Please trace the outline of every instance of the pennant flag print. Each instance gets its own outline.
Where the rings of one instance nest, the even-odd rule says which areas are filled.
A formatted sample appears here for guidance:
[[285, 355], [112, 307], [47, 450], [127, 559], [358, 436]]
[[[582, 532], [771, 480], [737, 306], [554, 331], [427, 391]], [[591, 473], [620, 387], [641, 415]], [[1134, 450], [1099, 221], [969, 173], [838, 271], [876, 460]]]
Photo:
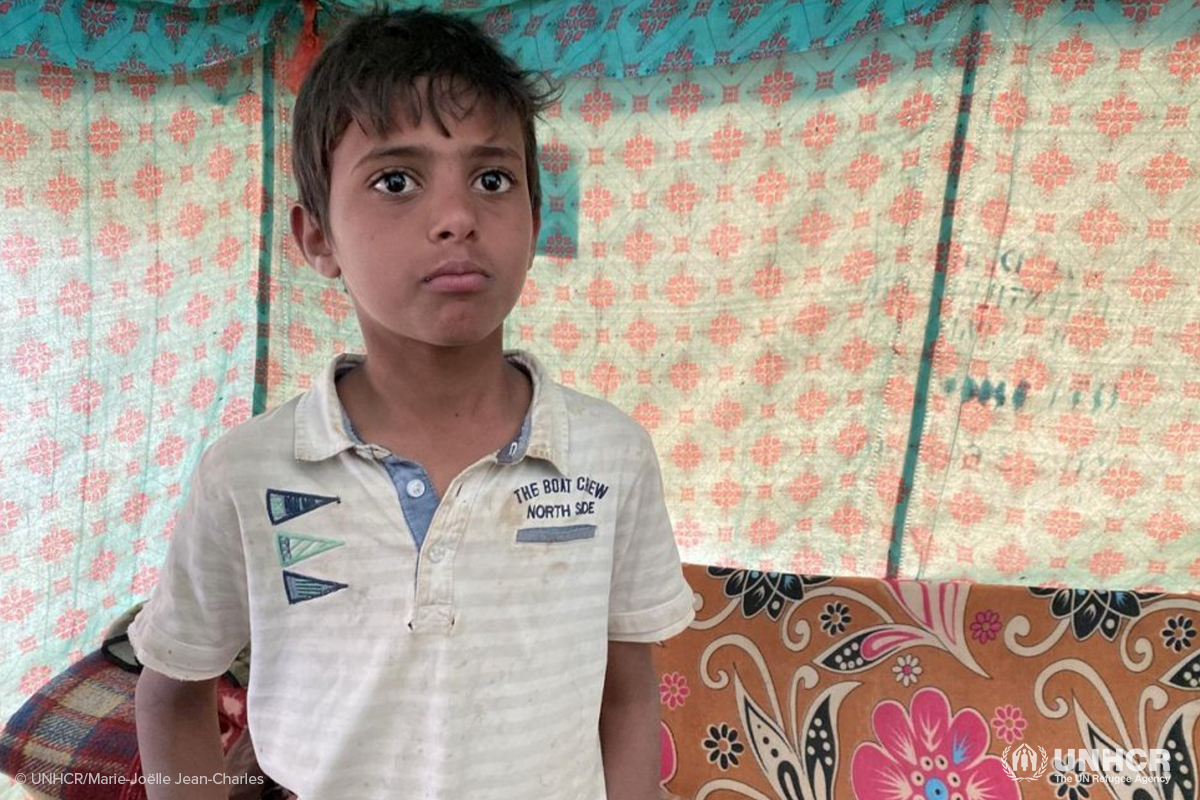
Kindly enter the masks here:
[[276, 537], [277, 547], [281, 566], [287, 567], [324, 552], [334, 549], [343, 545], [343, 541], [317, 537], [313, 537], [283, 532], [277, 532]]
[[316, 495], [282, 490], [268, 489], [266, 493], [266, 500], [267, 512], [272, 524], [277, 525], [283, 522], [293, 519], [330, 503], [341, 503], [340, 498]]
[[295, 604], [330, 594], [346, 588], [347, 584], [302, 575], [284, 570], [283, 575], [285, 589], [289, 604]]

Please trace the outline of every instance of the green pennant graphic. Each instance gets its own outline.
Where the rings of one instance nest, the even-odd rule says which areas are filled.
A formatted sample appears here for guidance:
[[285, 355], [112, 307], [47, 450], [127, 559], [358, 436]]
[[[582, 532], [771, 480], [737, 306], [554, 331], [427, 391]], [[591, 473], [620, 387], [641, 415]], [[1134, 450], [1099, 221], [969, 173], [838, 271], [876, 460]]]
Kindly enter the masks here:
[[319, 554], [344, 545], [343, 541], [324, 538], [307, 536], [283, 532], [276, 532], [277, 549], [281, 566], [290, 566]]

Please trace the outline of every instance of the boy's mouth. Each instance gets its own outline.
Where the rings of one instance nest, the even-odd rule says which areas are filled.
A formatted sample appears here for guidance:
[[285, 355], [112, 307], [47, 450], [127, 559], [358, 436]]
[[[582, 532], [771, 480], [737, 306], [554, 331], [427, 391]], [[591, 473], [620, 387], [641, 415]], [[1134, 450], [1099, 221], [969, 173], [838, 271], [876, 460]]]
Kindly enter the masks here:
[[431, 273], [423, 278], [423, 282], [434, 290], [454, 293], [475, 291], [483, 287], [489, 277], [487, 272], [472, 262], [468, 261], [449, 261], [444, 263]]

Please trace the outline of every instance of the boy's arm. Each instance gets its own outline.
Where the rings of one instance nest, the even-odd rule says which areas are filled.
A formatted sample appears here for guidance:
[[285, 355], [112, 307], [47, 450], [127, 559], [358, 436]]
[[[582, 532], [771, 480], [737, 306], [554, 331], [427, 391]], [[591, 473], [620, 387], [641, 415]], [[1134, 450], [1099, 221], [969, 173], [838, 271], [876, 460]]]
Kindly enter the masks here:
[[657, 800], [659, 796], [660, 758], [660, 723], [656, 679], [651, 656], [651, 644], [615, 641], [609, 641], [607, 667], [600, 714], [600, 733], [603, 763], [608, 800]]
[[[229, 786], [211, 778], [224, 772], [224, 757], [220, 739], [217, 706], [217, 678], [195, 681], [174, 680], [144, 666], [138, 681], [135, 694], [135, 710], [138, 746], [148, 800], [226, 800]], [[178, 776], [190, 777], [207, 776], [209, 783], [183, 783]], [[157, 775], [169, 778], [169, 784]]]

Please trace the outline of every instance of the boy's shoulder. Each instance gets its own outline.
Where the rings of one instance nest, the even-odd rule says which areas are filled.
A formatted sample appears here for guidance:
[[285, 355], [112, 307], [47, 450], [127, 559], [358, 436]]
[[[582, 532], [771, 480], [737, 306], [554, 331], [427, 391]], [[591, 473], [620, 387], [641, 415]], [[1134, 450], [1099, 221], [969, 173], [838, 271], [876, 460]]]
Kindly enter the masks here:
[[576, 417], [589, 417], [619, 425], [638, 425], [635, 421], [623, 410], [608, 400], [586, 393], [560, 383], [554, 383], [563, 398], [565, 409], [572, 419]]
[[590, 427], [606, 430], [611, 434], [625, 434], [639, 439], [644, 437], [649, 440], [648, 434], [629, 414], [608, 400], [580, 391], [553, 378], [546, 364], [533, 352], [525, 350], [508, 350], [505, 355], [510, 359], [519, 362], [526, 370], [536, 374], [537, 381], [543, 386], [542, 395], [552, 408], [559, 410], [565, 415], [568, 429], [573, 433], [580, 428]]
[[654, 450], [649, 432], [625, 411], [608, 400], [585, 393], [564, 385], [556, 383], [568, 418], [572, 441], [582, 438], [592, 439], [610, 444], [628, 444], [640, 450]]
[[234, 426], [206, 446], [199, 465], [207, 472], [217, 474], [226, 479], [235, 480], [239, 467], [254, 469], [254, 464], [266, 466], [282, 457], [291, 460], [294, 454], [296, 407], [304, 395], [300, 394], [281, 404]]

